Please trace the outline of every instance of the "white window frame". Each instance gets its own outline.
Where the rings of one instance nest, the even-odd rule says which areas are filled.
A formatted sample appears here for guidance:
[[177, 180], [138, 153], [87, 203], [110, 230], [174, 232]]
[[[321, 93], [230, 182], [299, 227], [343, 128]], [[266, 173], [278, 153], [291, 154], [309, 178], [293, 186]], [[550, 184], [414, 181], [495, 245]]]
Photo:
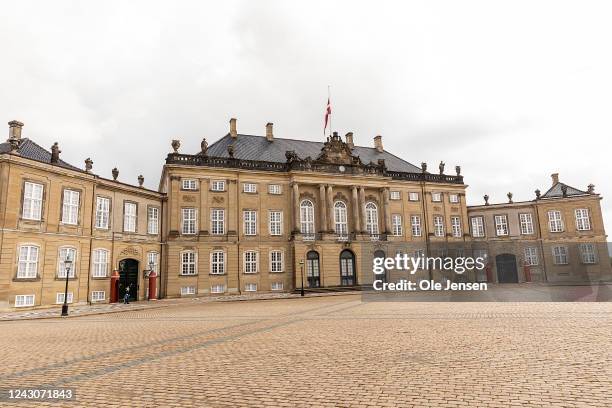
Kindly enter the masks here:
[[520, 213], [519, 215], [519, 219], [520, 229], [521, 235], [533, 235], [535, 231], [534, 230], [533, 215], [530, 213]]
[[147, 262], [146, 267], [149, 271], [150, 267], [151, 261], [153, 261], [153, 272], [154, 270], [158, 276], [159, 274], [159, 252], [155, 251], [151, 251], [147, 252]]
[[111, 201], [110, 198], [101, 196], [96, 196], [96, 216], [95, 227], [98, 229], [109, 229], [110, 223], [110, 205]]
[[97, 290], [99, 291], [92, 291], [90, 297], [91, 295], [91, 302], [102, 302], [106, 300], [105, 291], [101, 290]]
[[153, 235], [159, 234], [159, 207], [149, 206], [147, 210], [147, 233]]
[[315, 223], [314, 208], [314, 204], [311, 200], [305, 199], [300, 202], [300, 230], [301, 234], [305, 234], [309, 235], [315, 233]]
[[348, 217], [347, 204], [340, 200], [334, 202], [334, 228], [336, 235], [344, 237], [348, 237]]
[[198, 184], [196, 179], [185, 178], [187, 179], [181, 179], [182, 184], [181, 186], [182, 190], [194, 191], [198, 191], [197, 184]]
[[538, 251], [537, 247], [525, 247], [524, 250], [524, 258], [525, 266], [536, 266], [539, 264]]
[[280, 195], [282, 192], [281, 185], [277, 184], [269, 184], [268, 187], [268, 193], [274, 195]]
[[271, 290], [274, 291], [280, 291], [284, 290], [284, 284], [283, 282], [275, 281], [276, 282], [271, 282]]
[[365, 204], [366, 216], [366, 230], [369, 235], [375, 236], [380, 234], [379, 230], [378, 219], [378, 209], [377, 205], [373, 202], [369, 202]]
[[269, 255], [269, 269], [270, 273], [280, 273], [284, 272], [284, 251], [280, 250], [270, 250]]
[[243, 273], [248, 274], [255, 274], [259, 272], [259, 255], [258, 251], [251, 250], [243, 251]]
[[72, 262], [69, 275], [69, 278], [73, 278], [76, 277], [78, 260], [78, 253], [77, 248], [70, 246], [63, 246], [58, 249], [57, 268], [57, 278], [66, 278], [66, 272], [65, 263], [66, 255], [70, 252]]
[[123, 210], [124, 214], [123, 227], [124, 232], [128, 232], [135, 233], [137, 230], [137, 204], [133, 202], [128, 201], [124, 201]]
[[243, 232], [245, 236], [256, 236], [258, 228], [257, 227], [257, 210], [243, 210]]
[[453, 237], [458, 238], [462, 237], [462, 231], [461, 218], [458, 216], [451, 216], [450, 221], [451, 221], [452, 235]]
[[42, 220], [42, 212], [44, 192], [44, 185], [40, 183], [30, 182], [24, 182], [23, 193], [22, 215], [22, 219], [38, 221]]
[[198, 274], [197, 261], [197, 252], [194, 250], [185, 250], [180, 252], [180, 276], [194, 276]]
[[210, 293], [212, 294], [226, 293], [226, 286], [223, 284], [215, 284], [211, 285]]
[[440, 192], [431, 192], [432, 202], [441, 202], [442, 200], [442, 193]]
[[[17, 260], [18, 258], [18, 265], [16, 277], [18, 279], [34, 279], [38, 277], [38, 264], [40, 256], [40, 247], [37, 245], [27, 244], [23, 244], [18, 247]], [[25, 248], [25, 257], [22, 257], [23, 251]]]
[[280, 210], [269, 210], [269, 234], [272, 236], [281, 236], [283, 232], [283, 212]]
[[485, 237], [485, 235], [484, 216], [473, 216], [472, 218], [471, 216], [472, 237], [479, 238]]
[[225, 209], [212, 208], [211, 211], [211, 235], [221, 235], [225, 234]]
[[63, 189], [62, 216], [61, 223], [68, 225], [78, 225], [79, 216], [80, 196], [80, 192], [76, 190], [70, 189]]
[[211, 183], [211, 190], [217, 192], [221, 192], [225, 191], [225, 180], [213, 180]]
[[245, 286], [245, 292], [257, 292], [257, 283], [246, 283]]
[[400, 214], [392, 214], [391, 219], [392, 217], [392, 230], [393, 236], [403, 236], [403, 232], [402, 215]]
[[558, 245], [552, 247], [553, 261], [554, 265], [565, 265], [569, 264], [569, 260], [568, 249], [566, 246]]
[[108, 271], [110, 256], [110, 251], [105, 248], [97, 248], [92, 251], [92, 277], [99, 278], [103, 278], [108, 276]]
[[549, 210], [548, 212], [549, 230], [551, 232], [563, 232], [564, 230], [564, 225], [562, 217], [561, 211], [557, 210]]
[[210, 258], [210, 274], [215, 275], [225, 275], [225, 251], [221, 250], [215, 250], [211, 251]]
[[593, 243], [581, 243], [579, 246], [581, 258], [583, 264], [597, 264], [597, 254], [595, 246]]
[[460, 194], [453, 193], [451, 194], [449, 194], [449, 202], [455, 204], [460, 202], [459, 195]]
[[411, 215], [410, 219], [411, 221], [411, 232], [413, 237], [421, 237], [422, 235], [422, 230], [421, 217], [418, 215]]
[[19, 307], [31, 307], [35, 305], [35, 294], [29, 294], [25, 295], [16, 295], [15, 298], [15, 302], [14, 307], [18, 308]]
[[196, 293], [196, 286], [194, 285], [190, 285], [186, 286], [181, 286], [180, 291], [180, 295], [183, 296], [188, 296], [195, 295]]
[[246, 193], [252, 194], [257, 193], [257, 184], [255, 183], [254, 183], [247, 182], [243, 183], [243, 192]]
[[494, 215], [494, 220], [495, 226], [496, 236], [507, 236], [509, 235], [509, 231], [508, 220], [507, 215], [503, 214], [499, 214], [501, 215]]
[[444, 237], [445, 235], [444, 220], [443, 216], [439, 215], [434, 215], [433, 217], [434, 229], [434, 236], [439, 237]]
[[575, 211], [576, 229], [579, 231], [587, 231], [591, 230], [591, 224], [589, 214], [589, 210], [586, 208], [576, 208]]
[[389, 200], [401, 200], [401, 192], [399, 191], [395, 191], [391, 190], [389, 194], [390, 194], [389, 198], [391, 199]]
[[182, 225], [181, 230], [182, 235], [195, 235], [197, 231], [197, 209], [192, 207], [181, 208], [182, 219], [181, 224]]
[[409, 192], [409, 201], [413, 201], [414, 202], [419, 201], [419, 193], [417, 192]]
[[[63, 292], [56, 292], [56, 304], [63, 304], [64, 302], [64, 297], [65, 293]], [[69, 304], [73, 303], [73, 297], [74, 299], [73, 292], [68, 292], [67, 295], [67, 302], [65, 302]]]

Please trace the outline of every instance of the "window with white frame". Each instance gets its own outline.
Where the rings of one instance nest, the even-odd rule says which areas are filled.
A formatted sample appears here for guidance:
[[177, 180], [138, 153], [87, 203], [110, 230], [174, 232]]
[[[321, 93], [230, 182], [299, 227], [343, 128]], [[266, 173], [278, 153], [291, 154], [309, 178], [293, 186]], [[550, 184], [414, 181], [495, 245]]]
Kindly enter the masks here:
[[213, 191], [222, 192], [220, 191], [225, 191], [225, 181], [223, 180], [213, 180], [211, 184], [211, 190]]
[[472, 236], [475, 237], [484, 237], [485, 235], [484, 222], [484, 218], [481, 216], [480, 216], [471, 217]]
[[283, 290], [284, 286], [283, 282], [272, 282], [271, 285], [271, 290], [276, 291], [278, 291]]
[[158, 234], [159, 232], [159, 208], [155, 207], [148, 207], [148, 215], [147, 230], [148, 234]]
[[97, 302], [104, 301], [105, 299], [105, 291], [92, 291], [91, 294], [91, 301], [93, 302]]
[[590, 230], [591, 228], [588, 209], [575, 209], [576, 228], [580, 231]]
[[224, 209], [211, 209], [211, 234], [217, 235], [221, 235], [225, 233], [225, 228], [224, 217], [225, 213]]
[[93, 251], [93, 266], [92, 277], [107, 277], [108, 275], [109, 258], [110, 250], [100, 248]]
[[182, 189], [185, 190], [197, 190], [197, 180], [193, 179], [182, 179]]
[[41, 184], [29, 182], [25, 182], [24, 185], [23, 197], [22, 216], [23, 219], [34, 220], [41, 220], [42, 214], [42, 205], [44, 186]]
[[527, 235], [534, 234], [534, 227], [532, 215], [531, 213], [520, 213], [519, 216], [521, 234], [523, 235]]
[[103, 229], [109, 229], [110, 211], [110, 199], [106, 197], [96, 196], [96, 219], [95, 224], [96, 228]]
[[257, 191], [257, 184], [253, 183], [244, 183], [243, 186], [243, 192], [246, 193], [256, 193]]
[[580, 245], [580, 250], [582, 261], [585, 264], [593, 264], [597, 263], [597, 259], [596, 255], [595, 246], [593, 243], [583, 243], [581, 244]]
[[311, 200], [302, 200], [300, 204], [300, 230], [302, 234], [315, 234], [314, 213], [314, 206]]
[[137, 207], [137, 204], [132, 202], [124, 202], [124, 221], [123, 228], [125, 232], [136, 232]]
[[552, 249], [553, 258], [554, 264], [560, 265], [564, 265], [569, 263], [568, 254], [568, 248], [565, 246], [553, 246]]
[[368, 234], [373, 235], [379, 235], [378, 214], [378, 210], [376, 205], [372, 202], [368, 202], [365, 207], [366, 211], [366, 230]]
[[347, 206], [343, 201], [336, 201], [334, 204], [334, 211], [335, 231], [337, 235], [344, 236], [348, 236]]
[[411, 230], [412, 236], [416, 237], [420, 237], [422, 234], [421, 221], [421, 217], [417, 215], [413, 215], [410, 217], [411, 223]]
[[72, 261], [70, 265], [69, 276], [71, 278], [75, 277], [76, 273], [77, 257], [76, 258], [77, 253], [75, 248], [67, 247], [63, 247], [59, 249], [58, 255], [57, 274], [58, 278], [66, 278], [66, 260], [69, 259]]
[[433, 203], [434, 202], [441, 202], [442, 200], [442, 194], [439, 192], [432, 192], [431, 194]]
[[225, 273], [225, 252], [218, 250], [211, 252], [211, 265], [210, 274], [218, 274], [220, 275]]
[[23, 307], [34, 306], [35, 302], [35, 297], [34, 293], [29, 295], [16, 295], [15, 298], [15, 307]]
[[281, 186], [277, 184], [272, 184], [268, 185], [268, 193], [270, 194], [277, 195], [281, 194]]
[[401, 196], [400, 191], [390, 191], [390, 199], [393, 200], [400, 200], [401, 198]]
[[147, 255], [147, 263], [146, 268], [148, 269], [156, 272], [156, 274], [159, 274], [159, 253], [157, 252], [148, 252]]
[[402, 216], [399, 214], [393, 214], [392, 217], [392, 231], [394, 236], [402, 236], [403, 234]]
[[451, 220], [452, 234], [453, 237], [462, 237], [462, 230], [460, 217], [456, 216], [452, 216], [450, 220]]
[[269, 231], [270, 235], [275, 236], [282, 235], [282, 211], [274, 210], [269, 210]]
[[270, 258], [270, 272], [283, 272], [283, 252], [279, 250], [273, 250], [269, 252]]
[[494, 216], [495, 223], [496, 233], [497, 236], [507, 236], [509, 233], [508, 227], [507, 216], [505, 215], [498, 215]]
[[196, 287], [192, 285], [188, 286], [185, 286], [181, 287], [180, 294], [181, 292], [181, 296], [191, 295], [195, 295], [196, 293]]
[[257, 234], [257, 212], [253, 210], [243, 210], [243, 221], [244, 235], [253, 236]]
[[452, 203], [459, 203], [459, 195], [457, 194], [449, 194], [449, 202]]
[[245, 286], [245, 291], [249, 292], [253, 292], [257, 291], [257, 284], [255, 283], [246, 283]]
[[37, 272], [39, 253], [39, 249], [37, 246], [29, 245], [24, 245], [19, 247], [19, 257], [17, 274], [17, 278], [22, 278], [26, 279], [31, 278], [37, 278]]
[[538, 252], [536, 247], [527, 247], [525, 248], [524, 249], [524, 253], [525, 265], [528, 266], [533, 266], [538, 265], [539, 261], [538, 258]]
[[181, 275], [196, 275], [197, 272], [196, 253], [195, 251], [190, 250], [188, 251], [184, 251], [180, 253], [181, 261]]
[[196, 233], [196, 208], [182, 208], [182, 234], [187, 234], [192, 235]]
[[442, 216], [437, 215], [433, 217], [434, 223], [434, 235], [437, 237], [442, 237], [445, 235], [444, 228], [444, 221]]
[[[64, 303], [64, 299], [65, 293], [63, 292], [57, 292], [56, 295], [56, 304], [62, 304]], [[73, 292], [68, 292], [67, 295], [67, 302], [65, 303], [73, 303]]]
[[419, 201], [419, 193], [417, 192], [409, 192], [409, 201]]
[[75, 225], [78, 224], [79, 207], [80, 193], [74, 190], [65, 189], [63, 193], [62, 218], [62, 223], [65, 224]]
[[258, 252], [254, 251], [245, 251], [243, 257], [244, 255], [244, 273], [257, 273], [258, 271]]
[[548, 211], [549, 227], [550, 232], [562, 232], [564, 228], [563, 227], [563, 223], [561, 215], [561, 212], [557, 210], [550, 210], [552, 211]]
[[217, 294], [226, 292], [225, 291], [225, 285], [221, 284], [215, 284], [211, 286], [211, 293]]

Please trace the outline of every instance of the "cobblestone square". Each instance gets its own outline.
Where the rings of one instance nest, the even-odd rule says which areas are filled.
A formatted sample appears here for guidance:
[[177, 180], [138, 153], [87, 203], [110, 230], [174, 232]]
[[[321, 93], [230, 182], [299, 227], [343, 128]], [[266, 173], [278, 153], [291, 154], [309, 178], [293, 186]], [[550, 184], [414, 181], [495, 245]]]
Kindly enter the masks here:
[[612, 405], [612, 303], [490, 303], [362, 302], [361, 295], [352, 295], [227, 302], [192, 302], [147, 309], [81, 317], [0, 322], [1, 382], [3, 388], [74, 388], [76, 401], [0, 402], [4, 406], [89, 406], [230, 407], [240, 406], [443, 407], [608, 407]]

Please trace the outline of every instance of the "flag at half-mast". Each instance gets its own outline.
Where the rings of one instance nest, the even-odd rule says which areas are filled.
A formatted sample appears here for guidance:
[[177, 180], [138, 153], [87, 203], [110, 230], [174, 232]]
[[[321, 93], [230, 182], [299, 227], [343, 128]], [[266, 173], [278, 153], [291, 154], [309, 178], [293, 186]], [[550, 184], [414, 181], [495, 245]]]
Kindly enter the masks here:
[[324, 133], [326, 129], [330, 120], [331, 112], [332, 114], [331, 107], [330, 98], [328, 97], [327, 107], [326, 108], [325, 112], [324, 129]]

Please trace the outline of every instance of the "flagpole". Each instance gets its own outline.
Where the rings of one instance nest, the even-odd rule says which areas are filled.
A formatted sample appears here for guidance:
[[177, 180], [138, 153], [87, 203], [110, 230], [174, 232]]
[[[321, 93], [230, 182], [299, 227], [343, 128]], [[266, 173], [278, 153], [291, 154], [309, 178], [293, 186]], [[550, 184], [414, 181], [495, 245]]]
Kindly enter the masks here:
[[[332, 113], [330, 113], [329, 118], [329, 134], [331, 138], [332, 132]], [[328, 100], [331, 104], [331, 102], [330, 85], [328, 85]]]

